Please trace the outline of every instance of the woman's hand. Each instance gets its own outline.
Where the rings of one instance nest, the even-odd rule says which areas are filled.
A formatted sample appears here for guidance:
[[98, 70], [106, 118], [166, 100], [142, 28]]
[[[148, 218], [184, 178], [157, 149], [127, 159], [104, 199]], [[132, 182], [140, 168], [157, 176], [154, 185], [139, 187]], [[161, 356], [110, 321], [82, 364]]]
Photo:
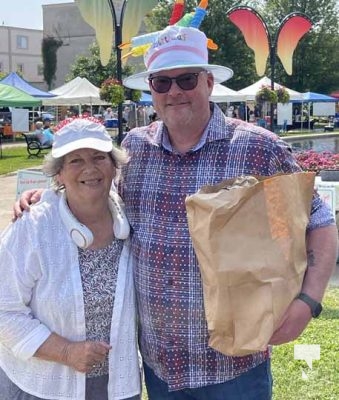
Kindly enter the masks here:
[[89, 372], [103, 362], [112, 346], [104, 342], [87, 341], [73, 342], [53, 332], [38, 349], [34, 355], [34, 356], [44, 360], [57, 362], [68, 366], [80, 372], [85, 373]]
[[14, 203], [13, 210], [13, 215], [12, 219], [13, 223], [18, 217], [19, 219], [22, 215], [24, 210], [29, 211], [30, 207], [30, 203], [31, 204], [37, 203], [40, 200], [42, 193], [44, 189], [30, 189], [32, 190], [27, 190], [23, 192], [18, 200]]
[[80, 372], [87, 373], [104, 361], [108, 353], [111, 348], [111, 346], [104, 342], [96, 342], [84, 341], [82, 342], [72, 342], [65, 346], [64, 355], [65, 364]]

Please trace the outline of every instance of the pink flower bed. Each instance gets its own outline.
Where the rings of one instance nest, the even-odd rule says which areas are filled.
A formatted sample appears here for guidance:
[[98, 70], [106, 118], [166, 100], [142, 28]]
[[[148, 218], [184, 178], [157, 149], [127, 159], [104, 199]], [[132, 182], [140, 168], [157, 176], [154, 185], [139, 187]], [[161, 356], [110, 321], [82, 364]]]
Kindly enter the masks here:
[[331, 152], [327, 151], [320, 152], [316, 152], [312, 150], [296, 153], [295, 156], [299, 164], [303, 170], [316, 172], [318, 174], [322, 170], [339, 170], [339, 154], [335, 154]]

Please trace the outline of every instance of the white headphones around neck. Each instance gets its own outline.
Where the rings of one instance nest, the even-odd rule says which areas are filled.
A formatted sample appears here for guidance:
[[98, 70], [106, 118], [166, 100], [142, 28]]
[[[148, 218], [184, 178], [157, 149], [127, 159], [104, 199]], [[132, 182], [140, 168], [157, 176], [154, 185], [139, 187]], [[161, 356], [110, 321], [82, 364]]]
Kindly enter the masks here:
[[[85, 225], [78, 221], [71, 211], [68, 206], [65, 192], [60, 196], [59, 203], [59, 212], [62, 220], [70, 236], [76, 245], [81, 248], [84, 249], [88, 248], [93, 242], [94, 238], [92, 232]], [[125, 239], [129, 236], [130, 230], [130, 226], [122, 207], [121, 202], [122, 202], [120, 196], [111, 190], [109, 198], [109, 206], [113, 219], [113, 229], [115, 237], [119, 239]]]

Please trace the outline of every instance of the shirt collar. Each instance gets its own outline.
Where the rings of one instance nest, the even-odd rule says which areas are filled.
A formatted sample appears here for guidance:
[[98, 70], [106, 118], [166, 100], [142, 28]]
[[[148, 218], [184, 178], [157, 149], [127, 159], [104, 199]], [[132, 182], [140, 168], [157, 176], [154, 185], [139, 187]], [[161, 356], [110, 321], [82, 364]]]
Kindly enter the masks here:
[[[191, 152], [197, 151], [201, 148], [208, 142], [221, 139], [225, 139], [225, 133], [227, 133], [230, 128], [227, 128], [230, 124], [226, 122], [225, 116], [217, 104], [213, 103], [210, 103], [211, 117], [199, 141], [190, 151]], [[170, 142], [168, 130], [166, 126], [162, 122], [157, 132], [157, 136], [156, 140], [158, 145], [162, 145], [163, 148], [171, 152], [176, 153], [172, 146]]]

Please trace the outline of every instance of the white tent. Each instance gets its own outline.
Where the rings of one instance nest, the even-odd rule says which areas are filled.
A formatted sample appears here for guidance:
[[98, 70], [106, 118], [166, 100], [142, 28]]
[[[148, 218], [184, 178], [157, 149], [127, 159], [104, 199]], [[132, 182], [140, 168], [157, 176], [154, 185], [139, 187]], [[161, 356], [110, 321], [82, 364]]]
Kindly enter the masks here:
[[43, 100], [43, 105], [85, 105], [107, 105], [108, 103], [100, 99], [99, 89], [91, 83], [85, 78], [74, 78], [76, 79], [52, 91], [53, 94], [60, 93], [55, 97]]
[[52, 93], [57, 96], [63, 95], [63, 94], [68, 92], [69, 91], [73, 88], [77, 86], [81, 82], [82, 78], [80, 77], [79, 77], [74, 78], [74, 79], [55, 89], [50, 91], [50, 93]]
[[244, 95], [240, 95], [238, 92], [231, 89], [223, 85], [219, 84], [215, 84], [211, 95], [210, 98], [211, 101], [219, 103], [226, 102], [231, 102], [244, 101], [246, 100]]
[[[250, 100], [254, 101], [255, 99], [256, 94], [260, 89], [263, 86], [271, 86], [271, 79], [265, 76], [253, 84], [238, 91], [238, 93], [244, 96], [245, 96], [245, 100]], [[302, 100], [303, 98], [303, 94], [293, 90], [286, 87], [285, 88], [290, 96], [290, 100]], [[274, 89], [278, 89], [284, 86], [280, 84], [275, 82], [274, 85]]]

